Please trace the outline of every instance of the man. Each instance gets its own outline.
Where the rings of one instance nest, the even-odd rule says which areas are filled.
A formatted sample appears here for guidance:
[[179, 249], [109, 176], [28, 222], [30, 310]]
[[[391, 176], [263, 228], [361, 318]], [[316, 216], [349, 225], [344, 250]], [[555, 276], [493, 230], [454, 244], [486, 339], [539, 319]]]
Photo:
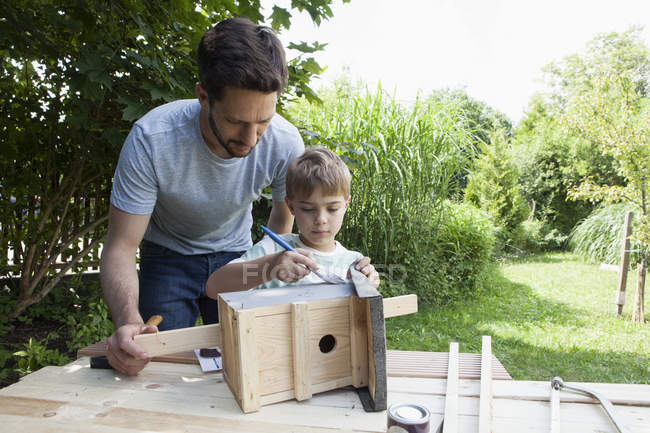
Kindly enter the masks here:
[[[294, 220], [285, 202], [285, 176], [288, 164], [305, 150], [297, 128], [275, 113], [277, 98], [287, 84], [288, 74], [283, 46], [270, 28], [255, 25], [244, 19], [235, 18], [222, 21], [205, 33], [198, 47], [199, 82], [196, 86], [197, 100], [176, 101], [156, 108], [136, 122], [124, 144], [115, 174], [109, 214], [109, 228], [101, 259], [101, 281], [104, 295], [117, 331], [108, 339], [107, 359], [116, 370], [129, 375], [137, 374], [149, 360], [146, 353], [133, 341], [133, 336], [147, 332], [155, 332], [158, 328], [145, 326], [143, 320], [155, 314], [163, 315], [162, 330], [193, 326], [200, 311], [205, 324], [218, 322], [216, 303], [205, 295], [205, 282], [212, 272], [240, 255], [251, 246], [252, 204], [266, 186], [271, 186], [273, 204], [268, 225], [276, 233], [290, 233]], [[375, 275], [376, 271], [367, 258], [359, 266], [366, 275]], [[135, 265], [136, 251], [143, 238], [139, 277]]]

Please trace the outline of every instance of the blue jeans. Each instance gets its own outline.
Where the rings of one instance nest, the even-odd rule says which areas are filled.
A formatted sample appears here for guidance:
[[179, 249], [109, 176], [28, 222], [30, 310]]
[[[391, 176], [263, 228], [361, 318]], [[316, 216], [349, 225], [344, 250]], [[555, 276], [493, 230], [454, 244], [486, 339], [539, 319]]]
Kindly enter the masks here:
[[244, 252], [218, 252], [206, 254], [190, 255], [184, 255], [164, 247], [145, 240], [140, 251], [139, 295], [139, 308], [141, 316], [145, 321], [153, 315], [161, 315], [164, 319], [158, 327], [161, 331], [194, 326], [200, 311], [204, 324], [218, 323], [218, 316], [217, 301], [205, 296], [205, 285], [208, 278], [214, 271], [232, 260], [241, 256]]

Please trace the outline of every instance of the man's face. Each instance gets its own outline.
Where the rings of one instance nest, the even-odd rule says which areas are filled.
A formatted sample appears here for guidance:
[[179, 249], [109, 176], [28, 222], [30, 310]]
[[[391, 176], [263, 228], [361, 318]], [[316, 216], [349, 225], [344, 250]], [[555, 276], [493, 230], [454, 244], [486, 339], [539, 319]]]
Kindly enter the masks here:
[[213, 100], [211, 104], [207, 93], [201, 86], [197, 84], [197, 95], [202, 106], [201, 115], [201, 130], [206, 143], [215, 154], [221, 158], [228, 159], [235, 157], [245, 157], [251, 152], [265, 131], [275, 113], [277, 98], [277, 92], [265, 93], [251, 90], [227, 87], [221, 100]]

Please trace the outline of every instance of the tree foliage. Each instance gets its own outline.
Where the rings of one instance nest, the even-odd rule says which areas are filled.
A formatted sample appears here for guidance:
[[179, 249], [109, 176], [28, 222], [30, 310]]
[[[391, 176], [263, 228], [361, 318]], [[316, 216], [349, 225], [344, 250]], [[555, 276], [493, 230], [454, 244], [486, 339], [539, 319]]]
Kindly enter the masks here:
[[[203, 32], [221, 19], [231, 16], [245, 16], [255, 22], [264, 22], [265, 16], [259, 0], [239, 1], [222, 0], [141, 2], [133, 0], [40, 0], [36, 1], [8, 0], [0, 4], [0, 53], [2, 57], [0, 84], [0, 134], [2, 145], [0, 152], [0, 249], [12, 248], [18, 269], [8, 266], [5, 259], [0, 264], [2, 275], [19, 275], [18, 296], [10, 317], [15, 317], [26, 308], [42, 299], [65, 273], [83, 264], [105, 235], [112, 175], [122, 143], [133, 121], [155, 106], [179, 98], [191, 98], [197, 77], [195, 51]], [[291, 45], [301, 53], [289, 62], [290, 77], [289, 94], [317, 99], [309, 85], [310, 78], [323, 71], [312, 55], [324, 46], [316, 42]], [[317, 24], [332, 16], [331, 0], [295, 1], [291, 10], [306, 11]], [[266, 20], [277, 30], [290, 27], [291, 11], [274, 5]], [[59, 257], [67, 260], [61, 269], [54, 266]]]
[[461, 89], [443, 89], [432, 92], [428, 99], [445, 105], [452, 112], [456, 113], [463, 128], [468, 131], [473, 137], [475, 142], [490, 143], [491, 136], [491, 132], [497, 129], [502, 130], [507, 137], [511, 137], [513, 130], [512, 122], [506, 115], [485, 103], [469, 96], [465, 90]]
[[[625, 181], [625, 185], [612, 185], [587, 177], [570, 193], [570, 197], [609, 202], [628, 202], [636, 208], [637, 216], [633, 230], [633, 236], [641, 245], [641, 273], [643, 281], [650, 247], [650, 220], [648, 212], [650, 187], [650, 99], [648, 95], [650, 80], [650, 49], [638, 40], [639, 29], [633, 29], [625, 33], [602, 35], [595, 39], [591, 45], [593, 62], [588, 83], [577, 86], [568, 94], [562, 119], [567, 128], [575, 134], [599, 143], [603, 153], [614, 158]], [[643, 321], [643, 284], [637, 287], [636, 305], [632, 315], [634, 320]]]
[[512, 238], [516, 229], [529, 216], [530, 211], [521, 193], [518, 183], [519, 172], [510, 155], [508, 141], [503, 131], [495, 130], [490, 135], [490, 144], [483, 144], [482, 156], [475, 161], [475, 168], [470, 172], [469, 180], [465, 193], [465, 200], [486, 211], [497, 229], [497, 239], [501, 247], [512, 246]]
[[573, 117], [588, 121], [600, 113], [578, 112], [576, 102], [583, 95], [594, 94], [606, 70], [612, 76], [629, 76], [629, 85], [640, 95], [647, 95], [649, 63], [646, 47], [640, 41], [640, 28], [632, 28], [625, 32], [599, 35], [589, 43], [584, 51], [566, 57], [543, 68], [549, 89], [545, 93], [536, 95], [531, 101], [528, 112], [515, 132], [515, 157], [521, 172], [522, 193], [530, 203], [535, 202], [536, 217], [546, 220], [565, 234], [594, 208], [595, 202], [584, 195], [570, 195], [569, 191], [588, 177], [594, 184], [624, 187], [627, 182], [618, 159], [610, 152], [603, 151], [602, 138], [594, 134], [586, 134], [565, 121], [573, 109]]
[[618, 165], [612, 157], [601, 152], [598, 143], [571, 134], [566, 130], [553, 113], [553, 107], [540, 95], [536, 95], [530, 102], [528, 111], [516, 131], [513, 147], [513, 158], [519, 169], [519, 183], [523, 196], [534, 211], [535, 218], [546, 223], [563, 234], [568, 235], [576, 223], [588, 216], [594, 208], [594, 204], [587, 200], [568, 200], [568, 193], [571, 187], [578, 184], [583, 177], [589, 176], [600, 181], [618, 185], [623, 184], [624, 180], [618, 173]]

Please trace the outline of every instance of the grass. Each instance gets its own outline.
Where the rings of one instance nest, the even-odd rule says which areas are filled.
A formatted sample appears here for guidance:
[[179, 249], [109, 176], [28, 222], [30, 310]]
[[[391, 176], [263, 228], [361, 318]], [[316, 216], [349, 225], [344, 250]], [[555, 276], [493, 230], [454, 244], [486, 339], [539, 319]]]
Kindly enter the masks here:
[[[415, 315], [398, 317], [387, 321], [387, 343], [389, 349], [440, 351], [448, 351], [450, 341], [459, 341], [461, 352], [481, 352], [481, 335], [491, 335], [493, 352], [515, 380], [548, 380], [557, 375], [571, 381], [650, 384], [650, 324], [637, 324], [630, 322], [636, 282], [635, 271], [628, 275], [627, 299], [622, 318], [615, 317], [613, 303], [618, 276], [615, 272], [601, 271], [598, 265], [583, 262], [578, 256], [570, 253], [547, 253], [500, 265], [493, 275], [491, 287], [478, 294], [476, 298], [442, 307], [425, 308]], [[646, 295], [645, 311], [650, 311], [650, 303]]]

